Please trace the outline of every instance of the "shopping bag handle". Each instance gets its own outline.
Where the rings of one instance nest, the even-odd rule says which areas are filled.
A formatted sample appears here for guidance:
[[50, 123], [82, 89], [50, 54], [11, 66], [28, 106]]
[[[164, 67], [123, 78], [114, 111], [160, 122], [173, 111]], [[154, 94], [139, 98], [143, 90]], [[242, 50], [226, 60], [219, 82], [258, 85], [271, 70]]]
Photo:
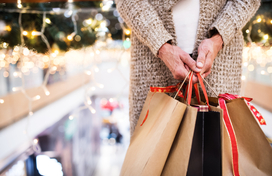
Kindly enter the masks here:
[[[203, 78], [200, 74], [200, 73], [197, 72], [196, 74], [198, 78], [200, 85], [203, 91], [204, 96], [209, 109], [209, 111], [210, 109], [211, 111], [210, 106], [207, 93], [205, 86], [203, 82], [204, 79]], [[193, 76], [193, 72], [191, 72], [189, 76], [190, 76], [189, 78], [188, 91], [187, 98], [188, 96], [187, 101], [188, 105], [192, 104], [191, 103], [192, 91], [193, 82], [192, 84]]]
[[190, 72], [188, 73], [179, 87], [179, 88], [175, 96], [174, 97], [175, 100], [177, 96], [184, 84], [189, 75], [193, 72], [192, 71], [188, 71]]

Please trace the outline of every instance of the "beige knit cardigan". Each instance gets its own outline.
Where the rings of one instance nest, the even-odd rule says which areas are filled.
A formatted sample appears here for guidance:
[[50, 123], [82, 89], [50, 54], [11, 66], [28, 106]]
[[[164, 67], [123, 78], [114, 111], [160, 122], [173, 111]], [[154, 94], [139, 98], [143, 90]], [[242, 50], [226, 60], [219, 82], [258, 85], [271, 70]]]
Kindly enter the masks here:
[[[159, 48], [170, 39], [173, 45], [177, 45], [176, 40], [175, 28], [172, 17], [172, 7], [180, 0], [117, 0], [116, 2], [118, 11], [126, 23], [132, 30], [131, 42], [132, 40], [131, 55], [130, 86], [129, 100], [130, 106], [130, 112], [131, 134], [132, 134], [136, 125], [150, 86], [167, 86], [176, 84], [179, 81], [174, 79], [170, 71], [161, 59], [157, 57], [156, 58]], [[213, 63], [212, 71], [206, 79], [216, 92], [221, 93], [228, 93], [239, 94], [241, 85], [242, 57], [243, 41], [242, 28], [254, 14], [260, 5], [260, 0], [200, 0], [200, 12], [196, 40], [193, 53], [193, 58], [196, 59], [198, 54], [197, 50], [201, 41], [211, 36], [216, 29], [219, 32], [223, 39], [224, 44], [223, 48], [218, 54]], [[209, 97], [213, 93], [208, 89]]]

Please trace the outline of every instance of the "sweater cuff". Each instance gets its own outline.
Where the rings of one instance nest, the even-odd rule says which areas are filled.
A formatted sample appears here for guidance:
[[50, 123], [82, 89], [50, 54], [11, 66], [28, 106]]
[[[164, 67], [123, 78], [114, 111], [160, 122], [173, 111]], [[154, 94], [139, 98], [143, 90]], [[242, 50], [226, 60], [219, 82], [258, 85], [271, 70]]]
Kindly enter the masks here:
[[[208, 30], [209, 34], [209, 37], [213, 37], [212, 36], [216, 30], [220, 35], [221, 35], [224, 43], [224, 46], [228, 44], [231, 41], [235, 34], [237, 30], [237, 26], [235, 25], [234, 20], [230, 14], [226, 12], [223, 12], [217, 17], [214, 23], [210, 26]], [[229, 8], [231, 8], [230, 5]]]
[[150, 31], [150, 38], [148, 44], [150, 45], [148, 46], [153, 54], [157, 57], [158, 57], [159, 50], [165, 43], [169, 43], [170, 41], [170, 44], [173, 39], [173, 37], [165, 30], [166, 31], [162, 31], [162, 33], [155, 33], [152, 31]]

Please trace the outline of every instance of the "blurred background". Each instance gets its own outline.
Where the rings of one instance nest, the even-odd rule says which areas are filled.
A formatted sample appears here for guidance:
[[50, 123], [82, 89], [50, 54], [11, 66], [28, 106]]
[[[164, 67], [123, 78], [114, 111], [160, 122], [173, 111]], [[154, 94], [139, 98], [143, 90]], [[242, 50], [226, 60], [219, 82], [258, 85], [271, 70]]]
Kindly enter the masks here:
[[[110, 176], [119, 175], [122, 164], [130, 139], [128, 110], [129, 71], [130, 55], [130, 30], [119, 15], [113, 0], [96, 1], [71, 0], [0, 0], [0, 176]], [[272, 0], [262, 0], [261, 7], [243, 29], [244, 39], [242, 87], [241, 95], [254, 98], [252, 102], [265, 118], [267, 125], [261, 126], [269, 142], [272, 143]]]

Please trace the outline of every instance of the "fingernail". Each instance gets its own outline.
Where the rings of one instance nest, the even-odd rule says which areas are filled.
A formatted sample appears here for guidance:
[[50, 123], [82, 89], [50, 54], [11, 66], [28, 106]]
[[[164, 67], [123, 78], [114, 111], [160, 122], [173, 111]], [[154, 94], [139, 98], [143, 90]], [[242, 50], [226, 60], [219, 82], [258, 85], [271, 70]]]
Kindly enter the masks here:
[[197, 67], [201, 67], [202, 68], [203, 67], [203, 63], [199, 62], [197, 62]]
[[195, 72], [200, 72], [202, 70], [196, 67], [195, 70]]

